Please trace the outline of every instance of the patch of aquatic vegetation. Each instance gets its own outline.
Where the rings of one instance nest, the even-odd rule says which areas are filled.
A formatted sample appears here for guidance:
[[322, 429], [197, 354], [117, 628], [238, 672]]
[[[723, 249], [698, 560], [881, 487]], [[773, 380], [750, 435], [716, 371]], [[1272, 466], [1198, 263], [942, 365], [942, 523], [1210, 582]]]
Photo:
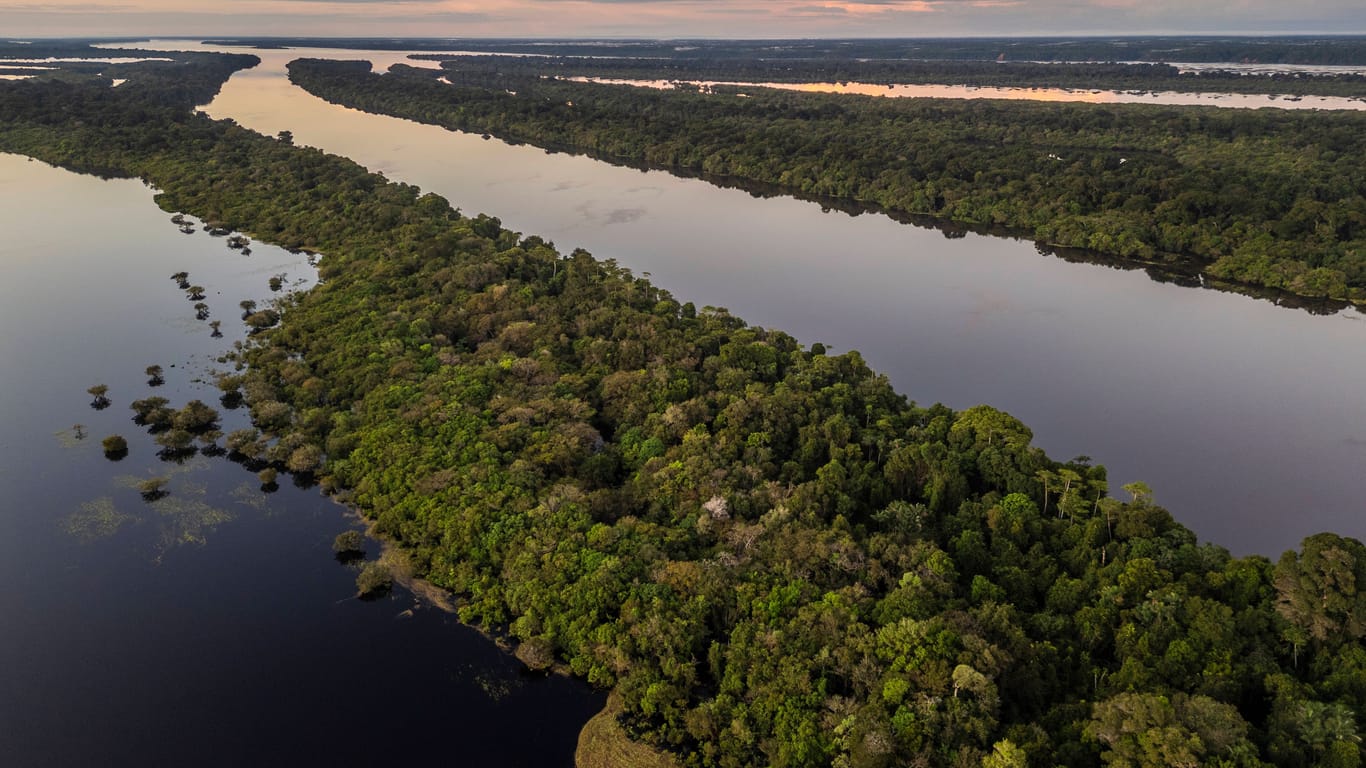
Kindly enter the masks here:
[[147, 505], [157, 513], [159, 526], [158, 549], [163, 553], [173, 548], [191, 544], [201, 546], [206, 543], [208, 535], [218, 526], [234, 519], [234, 515], [229, 511], [215, 507], [199, 499], [179, 493], [172, 493]]
[[253, 483], [249, 481], [244, 481], [230, 492], [230, 496], [239, 504], [247, 506], [258, 511], [269, 512], [270, 508], [267, 497], [261, 490], [259, 483]]
[[54, 436], [57, 440], [60, 446], [65, 449], [73, 449], [82, 447], [92, 443], [89, 439], [90, 435], [89, 430], [80, 425], [75, 425], [69, 428], [55, 432]]
[[[141, 515], [126, 513], [118, 509], [110, 497], [102, 497], [81, 505], [81, 510], [62, 520], [62, 526], [66, 532], [85, 541], [92, 541], [114, 535], [124, 524], [147, 522], [152, 523], [156, 532], [154, 543], [157, 561], [170, 549], [187, 545], [204, 545], [217, 526], [235, 519], [233, 512], [207, 503], [208, 488], [203, 484], [175, 478], [206, 467], [208, 462], [200, 457], [182, 464], [161, 467], [165, 490], [152, 499], [144, 492]], [[114, 485], [123, 489], [139, 490], [148, 477], [133, 475], [118, 475], [113, 478]], [[234, 496], [241, 496], [236, 490]]]
[[[146, 476], [139, 476], [126, 474], [113, 476], [113, 482], [117, 487], [132, 489], [138, 489], [142, 482], [154, 476], [164, 477], [172, 479], [176, 476], [196, 472], [209, 467], [209, 460], [201, 456], [196, 456], [183, 462], [164, 462]], [[173, 492], [204, 495], [206, 491], [202, 486], [186, 483], [174, 486]]]
[[102, 497], [82, 504], [80, 510], [63, 519], [62, 526], [65, 532], [87, 543], [113, 536], [124, 525], [137, 520], [136, 516], [119, 511], [111, 497]]
[[504, 700], [522, 686], [521, 680], [504, 677], [499, 677], [489, 673], [482, 673], [474, 677], [474, 681], [489, 699], [495, 702]]

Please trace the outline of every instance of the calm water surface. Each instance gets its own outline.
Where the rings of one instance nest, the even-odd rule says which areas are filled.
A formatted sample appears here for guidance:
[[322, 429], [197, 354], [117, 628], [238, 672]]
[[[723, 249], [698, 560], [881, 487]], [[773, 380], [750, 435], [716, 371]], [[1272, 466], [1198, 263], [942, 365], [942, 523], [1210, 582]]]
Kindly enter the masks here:
[[[285, 273], [287, 286], [306, 288], [314, 273], [303, 257], [255, 242], [248, 257], [203, 232], [182, 235], [136, 180], [102, 181], [0, 153], [0, 361], [0, 523], [0, 766], [363, 765], [458, 759], [468, 766], [570, 766], [578, 730], [602, 699], [569, 679], [524, 677], [518, 662], [445, 614], [418, 607], [405, 592], [371, 603], [353, 599], [355, 571], [333, 560], [330, 540], [353, 523], [314, 490], [285, 486], [267, 495], [254, 475], [222, 458], [196, 458], [178, 465], [157, 460], [152, 438], [130, 422], [129, 401], [158, 393], [178, 405], [197, 397], [221, 409], [226, 431], [243, 425], [243, 414], [222, 409], [206, 374], [241, 332], [239, 300], [269, 300], [268, 278]], [[206, 289], [212, 319], [223, 320], [224, 338], [216, 340], [168, 275], [181, 270]], [[149, 506], [132, 484], [151, 476], [170, 476], [170, 496]], [[131, 453], [117, 464], [104, 458], [99, 441], [111, 433], [127, 437]], [[92, 411], [87, 386], [109, 384], [112, 407]], [[149, 388], [143, 369], [162, 364], [167, 384]]]
[[[1357, 383], [1366, 379], [1366, 317], [1354, 310], [1322, 317], [1241, 296], [1153, 282], [1146, 274], [1040, 256], [1029, 242], [971, 234], [953, 239], [873, 214], [853, 217], [788, 197], [766, 199], [661, 172], [644, 172], [329, 105], [287, 83], [283, 65], [300, 55], [372, 60], [381, 69], [404, 59], [404, 52], [261, 50], [262, 66], [234, 76], [206, 111], [268, 134], [291, 129], [297, 141], [353, 158], [372, 169], [445, 196], [468, 213], [488, 212], [515, 229], [553, 239], [562, 250], [579, 246], [644, 273], [685, 301], [727, 307], [753, 324], [785, 329], [804, 341], [857, 350], [919, 403], [940, 401], [957, 408], [989, 402], [1030, 424], [1038, 444], [1058, 459], [1084, 454], [1109, 467], [1112, 487], [1142, 479], [1156, 488], [1156, 498], [1201, 536], [1240, 553], [1276, 554], [1323, 529], [1366, 539], [1366, 400]], [[167, 48], [201, 48], [163, 40]]]
[[[1007, 87], [919, 84], [817, 83], [749, 82], [723, 81], [685, 81], [709, 88], [715, 86], [761, 87], [792, 91], [849, 94], [901, 98], [992, 99], [1103, 104], [1126, 103], [1164, 105], [1213, 106], [1229, 108], [1274, 108], [1285, 109], [1366, 110], [1366, 100], [1343, 97], [1306, 96], [1156, 91]], [[675, 87], [673, 81], [570, 77], [572, 81], [620, 84], [663, 89]]]

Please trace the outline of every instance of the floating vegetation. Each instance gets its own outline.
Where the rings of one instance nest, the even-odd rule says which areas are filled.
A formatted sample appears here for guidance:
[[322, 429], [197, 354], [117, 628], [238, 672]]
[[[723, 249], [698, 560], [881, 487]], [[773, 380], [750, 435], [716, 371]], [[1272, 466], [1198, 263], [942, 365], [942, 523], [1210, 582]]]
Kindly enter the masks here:
[[69, 449], [77, 448], [83, 445], [86, 434], [84, 425], [76, 424], [70, 428], [53, 433], [61, 447]]
[[153, 502], [149, 505], [160, 517], [160, 532], [157, 546], [161, 553], [176, 547], [190, 544], [202, 546], [206, 543], [208, 535], [219, 525], [233, 520], [235, 516], [227, 510], [217, 508], [185, 493], [176, 493]]
[[[202, 458], [197, 458], [175, 465], [157, 467], [162, 476], [174, 479], [178, 475], [204, 470], [209, 467], [209, 460]], [[134, 475], [118, 475], [113, 478], [114, 484], [118, 487], [130, 489], [136, 489], [147, 478]], [[207, 492], [201, 485], [185, 483], [178, 493], [203, 495]]]
[[136, 517], [118, 510], [112, 498], [103, 497], [81, 504], [80, 510], [63, 519], [61, 524], [64, 531], [86, 543], [112, 536], [125, 524], [136, 521]]
[[[120, 475], [113, 478], [114, 484], [121, 488], [139, 491], [146, 503], [142, 515], [120, 511], [111, 497], [102, 497], [81, 505], [81, 510], [61, 520], [61, 525], [66, 532], [87, 542], [111, 536], [128, 523], [153, 523], [156, 534], [153, 544], [156, 554], [153, 561], [158, 561], [169, 549], [190, 544], [202, 546], [217, 526], [236, 519], [234, 512], [207, 504], [208, 490], [206, 485], [181, 479], [177, 481], [176, 476], [208, 467], [208, 460], [196, 459], [166, 470], [170, 473], [165, 476], [147, 477]], [[244, 497], [240, 488], [232, 494], [240, 500]]]
[[262, 494], [260, 485], [245, 481], [230, 491], [230, 496], [238, 503], [263, 512], [270, 510], [268, 499]]
[[488, 696], [490, 700], [496, 702], [504, 700], [522, 686], [522, 681], [505, 677], [496, 676], [492, 673], [482, 672], [474, 677], [474, 681], [483, 693]]

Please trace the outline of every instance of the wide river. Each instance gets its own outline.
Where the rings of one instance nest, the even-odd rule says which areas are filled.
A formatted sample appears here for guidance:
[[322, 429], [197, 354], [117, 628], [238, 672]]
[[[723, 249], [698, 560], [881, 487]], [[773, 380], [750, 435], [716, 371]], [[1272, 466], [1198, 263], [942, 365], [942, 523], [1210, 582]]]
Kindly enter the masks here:
[[[784, 329], [804, 341], [857, 350], [919, 403], [941, 401], [957, 409], [984, 402], [1009, 411], [1031, 426], [1038, 444], [1059, 459], [1088, 454], [1109, 468], [1112, 489], [1135, 479], [1150, 483], [1157, 499], [1202, 537], [1241, 553], [1279, 554], [1313, 532], [1329, 530], [1366, 539], [1366, 400], [1357, 385], [1366, 378], [1366, 318], [1355, 310], [1320, 316], [1245, 296], [1155, 282], [1143, 273], [1041, 256], [1030, 242], [972, 234], [957, 239], [873, 214], [852, 216], [793, 198], [763, 198], [658, 171], [645, 172], [330, 105], [287, 82], [284, 64], [300, 56], [370, 59], [381, 70], [407, 60], [402, 52], [263, 50], [261, 66], [235, 75], [205, 111], [266, 133], [292, 130], [296, 141], [349, 157], [376, 171], [445, 196], [468, 213], [489, 212], [517, 230], [550, 238], [562, 249], [582, 247], [652, 277], [681, 300], [728, 308], [751, 323]], [[201, 46], [162, 41], [167, 48]]]

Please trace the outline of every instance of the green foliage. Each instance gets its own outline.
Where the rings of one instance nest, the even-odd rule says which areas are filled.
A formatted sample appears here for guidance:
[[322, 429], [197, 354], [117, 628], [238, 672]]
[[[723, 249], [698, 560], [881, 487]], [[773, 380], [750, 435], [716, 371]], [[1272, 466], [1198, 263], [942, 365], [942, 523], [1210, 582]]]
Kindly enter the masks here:
[[[1031, 445], [1029, 428], [1000, 411], [914, 405], [855, 354], [809, 350], [781, 331], [751, 327], [722, 309], [689, 307], [623, 267], [505, 230], [496, 218], [462, 216], [441, 199], [372, 175], [350, 162], [193, 115], [189, 99], [232, 68], [184, 72], [197, 86], [183, 91], [155, 78], [114, 90], [63, 82], [0, 83], [0, 145], [73, 167], [142, 176], [161, 190], [161, 204], [269, 241], [323, 252], [321, 285], [283, 300], [279, 317], [239, 353], [246, 371], [219, 384], [245, 397], [257, 426], [225, 436], [235, 459], [301, 467], [344, 496], [407, 555], [418, 575], [459, 594], [462, 618], [505, 628], [542, 664], [558, 658], [575, 674], [620, 693], [622, 723], [637, 737], [703, 766], [966, 765], [1062, 765], [1189, 763], [1307, 765], [1306, 755], [1341, 766], [1360, 759], [1354, 714], [1366, 701], [1359, 624], [1360, 543], [1316, 536], [1278, 565], [1200, 544], [1137, 484], [1130, 502], [1107, 497], [1104, 470], [1081, 460], [1060, 464]], [[177, 415], [162, 398], [134, 402], [139, 420], [171, 426]], [[383, 588], [388, 571], [372, 562], [357, 579], [362, 594]]]
[[1225, 766], [1260, 766], [1254, 745], [1248, 741], [1248, 725], [1233, 707], [1202, 696], [1174, 695], [1170, 697], [1148, 694], [1122, 693], [1095, 705], [1095, 714], [1086, 731], [1087, 736], [1104, 744], [1108, 748], [1101, 756], [1106, 764], [1115, 768], [1158, 768], [1162, 766], [1196, 766], [1210, 764]]
[[107, 458], [114, 460], [118, 460], [126, 456], [128, 452], [128, 443], [124, 437], [117, 435], [112, 435], [103, 439], [102, 444], [103, 450]]
[[170, 479], [167, 477], [156, 477], [143, 480], [137, 484], [137, 488], [145, 501], [154, 501], [167, 495], [166, 487], [169, 483]]
[[356, 581], [358, 596], [365, 598], [381, 596], [391, 589], [393, 581], [392, 576], [387, 566], [378, 561], [372, 561], [365, 564], [358, 575]]
[[337, 535], [332, 546], [334, 553], [340, 556], [359, 556], [365, 553], [364, 538], [360, 532], [355, 530], [347, 530]]

